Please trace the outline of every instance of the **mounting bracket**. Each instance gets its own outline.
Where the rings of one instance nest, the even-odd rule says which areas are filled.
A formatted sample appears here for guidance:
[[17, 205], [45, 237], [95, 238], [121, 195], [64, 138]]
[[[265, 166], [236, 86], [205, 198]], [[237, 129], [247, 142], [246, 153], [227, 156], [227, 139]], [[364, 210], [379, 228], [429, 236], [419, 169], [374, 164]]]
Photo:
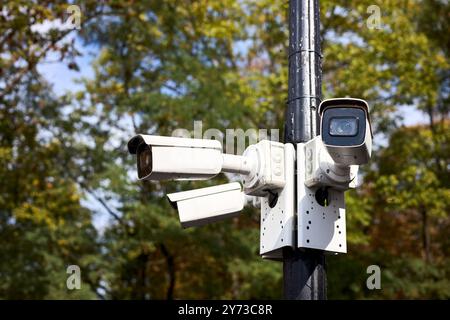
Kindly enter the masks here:
[[295, 210], [294, 186], [295, 178], [295, 150], [293, 144], [284, 144], [284, 153], [285, 183], [284, 188], [276, 194], [272, 194], [261, 199], [261, 215], [260, 238], [260, 253], [264, 259], [282, 259], [282, 248], [288, 246], [294, 247]]
[[346, 236], [346, 221], [344, 191], [338, 190], [334, 188], [324, 188], [323, 186], [307, 187], [305, 184], [306, 168], [306, 164], [311, 162], [311, 158], [307, 161], [305, 153], [305, 144], [300, 142], [297, 146], [297, 240], [297, 246], [300, 248], [309, 248], [322, 250], [337, 253], [347, 253]]

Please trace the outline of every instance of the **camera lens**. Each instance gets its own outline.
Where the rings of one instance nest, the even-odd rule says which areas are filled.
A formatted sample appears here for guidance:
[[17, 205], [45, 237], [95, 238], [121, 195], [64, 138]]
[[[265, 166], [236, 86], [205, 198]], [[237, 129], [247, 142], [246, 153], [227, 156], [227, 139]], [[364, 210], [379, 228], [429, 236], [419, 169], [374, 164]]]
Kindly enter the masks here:
[[152, 171], [152, 152], [150, 147], [144, 143], [139, 146], [137, 151], [138, 177], [142, 178], [149, 175]]
[[357, 118], [353, 117], [336, 117], [330, 119], [329, 130], [330, 135], [333, 136], [355, 136], [358, 132], [358, 122]]

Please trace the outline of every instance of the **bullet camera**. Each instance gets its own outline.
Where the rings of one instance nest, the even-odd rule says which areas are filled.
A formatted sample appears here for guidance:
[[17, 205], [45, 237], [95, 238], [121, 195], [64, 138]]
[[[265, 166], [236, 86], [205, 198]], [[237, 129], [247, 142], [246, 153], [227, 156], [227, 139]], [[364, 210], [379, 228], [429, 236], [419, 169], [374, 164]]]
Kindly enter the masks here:
[[320, 135], [304, 144], [305, 164], [305, 185], [308, 187], [331, 187], [335, 189], [344, 191], [350, 188], [355, 188], [357, 183], [357, 176], [359, 165], [367, 163], [371, 157], [372, 139], [372, 133], [369, 115], [369, 108], [367, 103], [363, 100], [351, 98], [334, 99], [324, 100], [319, 107], [319, 113], [321, 117], [321, 124]]
[[145, 135], [137, 135], [128, 142], [128, 149], [131, 154], [136, 154], [137, 158], [137, 163], [138, 179], [143, 180], [204, 180], [212, 178], [221, 172], [223, 162], [222, 155], [222, 146], [220, 142], [215, 140], [191, 139], [185, 138]]
[[240, 174], [243, 182], [245, 193], [249, 195], [264, 196], [272, 189], [282, 189], [285, 181], [284, 172], [284, 147], [282, 143], [264, 140], [247, 148], [242, 156], [222, 153], [222, 146], [220, 142], [215, 140], [197, 139], [144, 135], [136, 135], [128, 143], [128, 149], [131, 154], [136, 154], [138, 176], [139, 180], [206, 180], [212, 178], [221, 172], [234, 173]]
[[319, 113], [321, 117], [321, 136], [323, 143], [332, 159], [339, 165], [347, 166], [352, 165], [359, 165], [367, 163], [371, 157], [372, 141], [372, 132], [369, 114], [369, 107], [366, 101], [360, 99], [350, 98], [325, 99], [319, 106]]

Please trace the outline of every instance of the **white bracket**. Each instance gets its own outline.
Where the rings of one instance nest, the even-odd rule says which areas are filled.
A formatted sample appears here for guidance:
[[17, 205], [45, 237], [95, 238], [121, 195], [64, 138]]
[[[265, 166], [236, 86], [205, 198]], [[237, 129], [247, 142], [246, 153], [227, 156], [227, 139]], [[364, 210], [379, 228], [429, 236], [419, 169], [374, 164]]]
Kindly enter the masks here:
[[306, 164], [305, 151], [305, 144], [301, 143], [297, 145], [297, 211], [297, 246], [301, 248], [310, 248], [339, 253], [347, 253], [346, 236], [346, 220], [345, 211], [344, 192], [333, 188], [328, 188], [328, 201], [326, 206], [322, 206], [316, 199], [316, 192], [320, 187], [314, 187], [310, 188], [305, 185], [305, 168]]
[[282, 248], [288, 246], [294, 247], [295, 206], [294, 194], [295, 164], [295, 150], [293, 144], [284, 144], [284, 152], [285, 184], [283, 189], [278, 192], [278, 199], [275, 206], [271, 208], [268, 195], [261, 199], [261, 215], [260, 238], [260, 253], [264, 259], [282, 259]]

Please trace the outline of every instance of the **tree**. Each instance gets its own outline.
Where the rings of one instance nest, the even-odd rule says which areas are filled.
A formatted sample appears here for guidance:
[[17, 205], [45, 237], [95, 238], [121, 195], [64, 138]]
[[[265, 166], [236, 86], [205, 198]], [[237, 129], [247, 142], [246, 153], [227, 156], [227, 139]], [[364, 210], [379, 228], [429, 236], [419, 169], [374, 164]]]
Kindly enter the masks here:
[[[192, 128], [192, 120], [203, 120], [204, 127], [282, 127], [287, 84], [286, 51], [287, 40], [286, 5], [271, 1], [238, 3], [234, 1], [182, 2], [167, 1], [149, 4], [137, 1], [132, 6], [119, 2], [107, 9], [115, 18], [107, 18], [87, 26], [86, 41], [100, 45], [102, 51], [95, 66], [96, 76], [92, 81], [85, 81], [86, 91], [81, 97], [86, 109], [96, 110], [99, 120], [95, 127], [115, 128], [120, 133], [114, 137], [116, 149], [101, 148], [108, 140], [103, 133], [99, 144], [94, 146], [97, 159], [117, 159], [115, 163], [105, 164], [106, 172], [90, 176], [90, 185], [108, 192], [120, 204], [116, 207], [119, 218], [106, 233], [105, 243], [108, 255], [113, 256], [126, 252], [132, 255], [108, 264], [113, 267], [108, 279], [111, 298], [229, 297], [252, 297], [262, 280], [269, 287], [280, 287], [279, 265], [269, 264], [270, 268], [257, 263], [257, 221], [241, 220], [186, 232], [179, 229], [177, 219], [160, 197], [160, 193], [196, 187], [204, 184], [137, 184], [128, 178], [127, 171], [133, 170], [133, 164], [120, 148], [134, 132], [169, 134], [177, 127]], [[439, 72], [449, 66], [445, 56], [419, 28], [415, 21], [421, 10], [421, 3], [410, 1], [386, 1], [380, 4], [382, 23], [380, 30], [367, 28], [368, 8], [373, 2], [321, 1], [324, 44], [324, 96], [360, 96], [369, 100], [375, 132], [391, 133], [396, 130], [396, 118], [393, 114], [399, 105], [414, 105], [425, 112], [436, 99], [440, 83]], [[371, 242], [372, 201], [361, 191], [356, 191], [357, 198], [349, 196], [349, 239], [353, 245], [366, 245]], [[254, 275], [262, 275], [249, 285], [245, 277], [248, 273], [247, 263], [255, 267]], [[359, 265], [365, 265], [371, 258], [359, 257]], [[202, 259], [206, 261], [207, 271], [199, 267]], [[123, 127], [122, 123], [132, 124], [132, 132]], [[270, 291], [270, 296], [279, 296], [279, 292]], [[108, 188], [101, 187], [106, 178]], [[243, 257], [235, 258], [241, 252], [245, 253]], [[366, 294], [363, 289], [358, 289], [362, 295]], [[258, 219], [253, 211], [251, 218]], [[230, 247], [229, 243], [241, 243]]]
[[[448, 290], [448, 241], [443, 239], [447, 238], [450, 226], [449, 222], [450, 202], [449, 174], [440, 172], [440, 167], [450, 165], [450, 153], [448, 148], [450, 140], [448, 121], [433, 133], [427, 126], [422, 125], [401, 128], [390, 137], [389, 147], [380, 150], [375, 169], [368, 173], [366, 177], [367, 183], [364, 189], [365, 197], [370, 198], [371, 226], [369, 233], [371, 240], [365, 251], [370, 252], [379, 252], [381, 261], [388, 271], [386, 271], [388, 292], [381, 296], [386, 297], [390, 295], [401, 298], [415, 298], [419, 297], [436, 298], [448, 298], [450, 294]], [[436, 162], [437, 157], [441, 163]]]
[[[102, 140], [92, 148], [104, 154], [96, 156], [96, 163], [102, 163], [97, 159], [116, 159], [104, 164], [105, 170], [93, 170], [87, 184], [93, 189], [103, 189], [101, 181], [110, 181], [107, 191], [119, 205], [108, 210], [118, 212], [114, 223], [106, 230], [104, 239], [107, 291], [110, 298], [188, 298], [257, 297], [251, 287], [240, 285], [251, 274], [263, 277], [279, 290], [269, 292], [259, 289], [258, 293], [268, 297], [277, 297], [280, 291], [278, 265], [272, 264], [256, 271], [245, 266], [258, 264], [258, 220], [253, 210], [249, 210], [242, 219], [184, 232], [180, 227], [176, 213], [161, 197], [161, 193], [206, 185], [201, 183], [172, 184], [140, 183], [129, 179], [129, 172], [135, 171], [133, 159], [122, 150], [134, 132], [169, 134], [176, 128], [192, 128], [194, 120], [202, 120], [204, 127], [218, 129], [251, 127], [254, 122], [252, 110], [246, 100], [248, 93], [239, 86], [240, 75], [232, 45], [245, 35], [241, 28], [245, 15], [242, 7], [235, 1], [184, 2], [174, 1], [157, 2], [135, 1], [131, 7], [125, 2], [118, 2], [107, 9], [114, 13], [115, 19], [106, 18], [89, 25], [85, 40], [99, 45], [103, 48], [95, 67], [95, 79], [85, 82], [86, 90], [80, 100], [86, 110], [99, 110], [98, 122], [111, 132], [113, 127], [119, 134], [114, 139], [116, 148], [111, 149], [104, 147], [108, 140]], [[98, 136], [97, 126], [87, 135]], [[132, 128], [123, 128], [122, 123], [129, 123]], [[261, 287], [256, 278], [252, 285]], [[214, 182], [226, 181], [223, 177]]]
[[[98, 252], [97, 233], [92, 224], [91, 213], [80, 205], [82, 194], [73, 181], [66, 179], [64, 158], [69, 158], [63, 141], [57, 139], [64, 134], [73, 134], [76, 126], [63, 116], [61, 101], [54, 96], [49, 86], [35, 68], [51, 52], [58, 53], [63, 57], [73, 54], [71, 43], [62, 41], [69, 32], [54, 30], [44, 34], [34, 31], [32, 27], [50, 18], [52, 14], [61, 12], [63, 6], [43, 6], [23, 1], [3, 4], [0, 18], [0, 48], [3, 53], [0, 58], [0, 178], [3, 182], [0, 186], [0, 272], [1, 276], [0, 297], [14, 299], [73, 298], [94, 298], [97, 286], [96, 280], [90, 281], [89, 271], [95, 270], [95, 257]], [[66, 287], [66, 267], [77, 263], [84, 271], [85, 286], [79, 291], [69, 292]]]
[[[83, 15], [79, 39], [100, 49], [94, 64], [94, 78], [82, 80], [83, 90], [56, 97], [35, 68], [51, 53], [75, 70], [78, 53], [71, 37], [75, 31], [57, 27], [38, 32], [35, 25], [64, 18], [67, 2], [59, 1], [37, 4], [33, 1], [11, 2], [4, 5], [0, 20], [0, 90], [0, 176], [9, 183], [0, 186], [0, 252], [5, 258], [0, 263], [0, 273], [8, 279], [0, 285], [0, 297], [48, 298], [93, 297], [120, 299], [179, 298], [279, 298], [281, 294], [281, 264], [262, 261], [258, 254], [259, 230], [259, 212], [249, 208], [237, 219], [197, 229], [182, 230], [175, 212], [161, 196], [165, 193], [206, 186], [211, 182], [161, 183], [138, 182], [132, 176], [136, 165], [126, 151], [126, 141], [136, 133], [169, 135], [177, 128], [193, 129], [193, 120], [202, 120], [204, 130], [215, 127], [224, 133], [227, 128], [273, 128], [282, 131], [287, 91], [287, 3], [276, 1], [198, 0], [166, 1], [118, 0], [105, 3], [87, 1], [80, 5]], [[377, 144], [372, 165], [363, 168], [364, 187], [347, 194], [349, 255], [329, 259], [329, 296], [343, 298], [448, 297], [447, 282], [436, 279], [449, 277], [446, 257], [448, 249], [448, 120], [449, 72], [447, 24], [448, 4], [437, 1], [335, 1], [321, 0], [324, 63], [323, 91], [325, 97], [350, 96], [363, 97], [370, 102], [376, 142], [388, 141], [386, 148]], [[399, 128], [397, 112], [404, 104], [422, 110], [428, 119], [428, 127]], [[86, 292], [69, 292], [64, 288], [65, 263], [81, 265]], [[99, 235], [93, 228], [92, 219], [97, 210], [84, 208], [81, 199], [90, 196], [111, 218], [106, 230]], [[365, 269], [372, 264], [380, 264], [383, 274], [382, 291], [375, 293], [365, 289]], [[367, 27], [368, 6], [379, 5], [382, 25], [374, 29]], [[222, 174], [214, 183], [228, 181]]]

